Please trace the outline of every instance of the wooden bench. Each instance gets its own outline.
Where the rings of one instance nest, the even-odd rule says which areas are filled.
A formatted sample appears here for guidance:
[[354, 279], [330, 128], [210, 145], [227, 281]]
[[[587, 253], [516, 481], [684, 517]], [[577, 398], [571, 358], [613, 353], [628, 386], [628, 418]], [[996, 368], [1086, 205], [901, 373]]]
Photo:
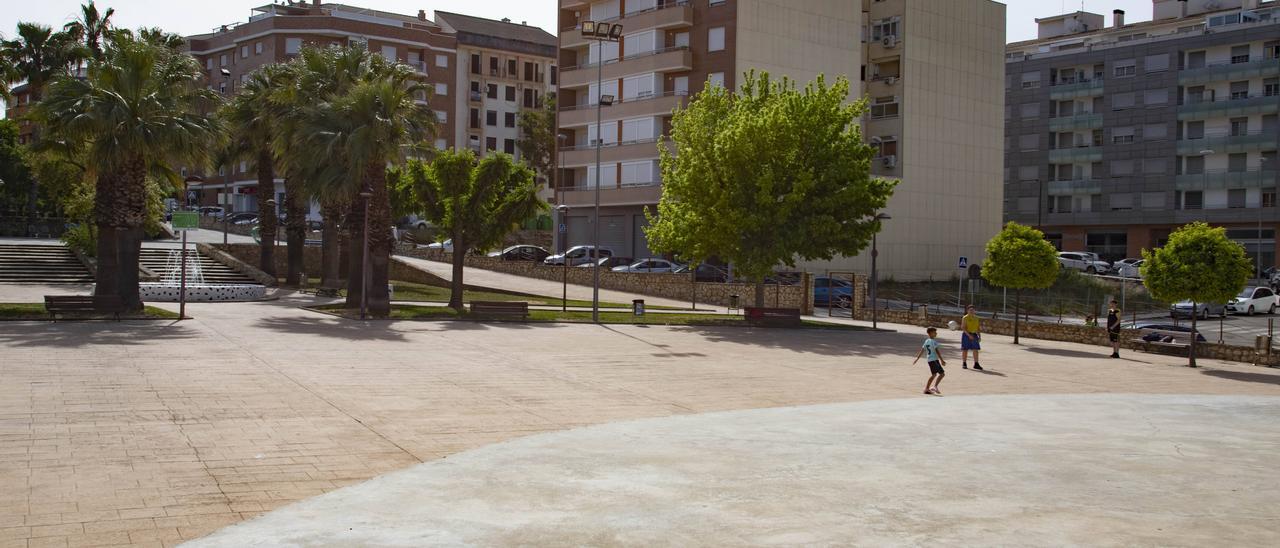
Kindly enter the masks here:
[[745, 307], [744, 310], [746, 322], [755, 325], [773, 327], [796, 327], [801, 325], [801, 314], [799, 309], [782, 308]]
[[470, 313], [474, 316], [482, 316], [487, 318], [506, 319], [515, 319], [524, 320], [528, 318], [529, 314], [528, 302], [522, 301], [471, 301], [470, 306]]
[[44, 305], [51, 318], [56, 322], [58, 315], [75, 314], [97, 314], [110, 313], [118, 322], [121, 313], [125, 311], [124, 303], [118, 295], [107, 295], [103, 296], [44, 296]]
[[1176, 350], [1180, 352], [1189, 352], [1190, 343], [1172, 342], [1150, 341], [1140, 338], [1135, 338], [1130, 341], [1136, 345], [1140, 345], [1143, 351], [1150, 353], [1153, 349], [1165, 349]]

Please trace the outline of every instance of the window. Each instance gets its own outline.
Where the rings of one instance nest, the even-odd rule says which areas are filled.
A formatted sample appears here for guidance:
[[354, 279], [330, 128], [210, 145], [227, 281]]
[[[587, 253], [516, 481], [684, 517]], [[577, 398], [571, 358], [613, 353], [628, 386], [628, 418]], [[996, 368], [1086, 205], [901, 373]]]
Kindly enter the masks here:
[[515, 113], [509, 112], [504, 113], [504, 127], [511, 128], [516, 127], [516, 117]]
[[1050, 196], [1048, 202], [1048, 213], [1071, 213], [1072, 196]]
[[285, 54], [296, 54], [300, 51], [301, 47], [302, 38], [286, 38], [285, 43]]
[[1159, 54], [1157, 55], [1149, 55], [1144, 58], [1144, 68], [1145, 72], [1157, 72], [1169, 70], [1169, 54]]
[[1142, 127], [1142, 135], [1143, 139], [1148, 141], [1159, 140], [1165, 140], [1168, 136], [1168, 125], [1161, 123], [1159, 124], [1147, 124]]
[[550, 85], [554, 86], [558, 85], [558, 68], [553, 65], [549, 67], [550, 81]]
[[444, 150], [448, 148], [447, 140], [443, 138], [438, 138], [435, 142], [434, 148], [437, 150]]
[[1228, 171], [1234, 173], [1242, 173], [1246, 171], [1247, 167], [1247, 153], [1228, 154]]
[[1109, 206], [1112, 211], [1123, 210], [1129, 210], [1133, 209], [1133, 193], [1114, 193], [1109, 196]]
[[398, 59], [397, 48], [394, 46], [381, 46], [381, 54], [386, 60], [391, 61], [395, 61]]
[[486, 97], [492, 99], [498, 99], [498, 84], [487, 84], [486, 91]]
[[[524, 97], [523, 106], [526, 108], [534, 108], [538, 101], [537, 94], [536, 90], [530, 89], [524, 89]], [[615, 84], [616, 87], [616, 81]]]
[[1205, 156], [1191, 156], [1185, 158], [1185, 166], [1184, 173], [1189, 175], [1202, 174], [1205, 172]]
[[210, 58], [206, 58], [206, 69], [211, 71], [213, 68], [213, 61], [212, 57], [208, 57]]
[[507, 62], [507, 71], [506, 76], [513, 78], [517, 78], [519, 75], [517, 64], [517, 60], [513, 59], [509, 59]]
[[499, 58], [490, 56], [489, 59], [489, 67], [490, 75], [495, 76], [499, 75]]
[[1143, 162], [1143, 174], [1163, 174], [1167, 173], [1167, 164], [1165, 158], [1146, 158]]
[[497, 141], [495, 137], [486, 137], [486, 151], [495, 151], [497, 147]]
[[241, 56], [242, 60], [244, 58], [248, 58], [249, 54], [249, 46], [247, 45], [243, 45], [240, 49]]
[[635, 100], [649, 98], [654, 95], [657, 79], [657, 74], [653, 73], [643, 75], [628, 77], [623, 80], [623, 100]]
[[1205, 133], [1204, 129], [1205, 125], [1203, 121], [1195, 121], [1193, 122], [1187, 122], [1185, 126], [1185, 138], [1189, 140], [1200, 139], [1204, 138]]
[[1230, 118], [1230, 127], [1229, 132], [1230, 136], [1245, 136], [1248, 132], [1248, 117], [1243, 117], [1239, 118]]
[[1240, 46], [1233, 46], [1231, 53], [1231, 63], [1233, 64], [1248, 63], [1250, 58], [1248, 45], [1242, 45]]
[[1116, 177], [1132, 175], [1134, 171], [1134, 160], [1113, 160], [1111, 163], [1110, 173], [1112, 177]]
[[[1274, 114], [1262, 116], [1261, 120], [1262, 124], [1262, 134], [1271, 135], [1280, 133], [1280, 116]], [[1264, 158], [1266, 158], [1266, 154], [1264, 153]]]
[[479, 110], [475, 108], [470, 109], [469, 123], [469, 127], [473, 129], [477, 129], [480, 127], [479, 116]]
[[261, 42], [257, 42], [254, 46], [254, 51], [255, 55], [260, 54], [263, 52], [263, 43]]
[[622, 142], [638, 142], [653, 139], [656, 134], [655, 118], [650, 117], [622, 121]]
[[674, 35], [674, 43], [675, 47], [689, 47], [690, 43], [690, 35], [688, 31], [684, 32], [681, 32]]
[[1039, 179], [1039, 170], [1038, 166], [1031, 165], [1033, 166], [1020, 166], [1018, 169], [1018, 181], [1034, 181]]
[[1270, 78], [1263, 81], [1264, 92], [1263, 95], [1269, 97], [1280, 96], [1280, 78]]
[[482, 65], [481, 64], [481, 56], [478, 54], [472, 54], [470, 57], [470, 72], [473, 74], [481, 74]]
[[725, 78], [723, 72], [713, 72], [708, 75], [707, 83], [711, 86], [725, 87]]
[[448, 83], [436, 83], [434, 87], [434, 91], [435, 95], [440, 96], [448, 96]]
[[1113, 65], [1113, 77], [1130, 77], [1136, 75], [1136, 61], [1133, 59], [1128, 59], [1126, 60], [1116, 61]]
[[507, 138], [503, 142], [503, 151], [508, 154], [515, 155], [515, 140]]
[[1144, 91], [1144, 97], [1143, 101], [1145, 106], [1154, 106], [1167, 104], [1168, 100], [1168, 89], [1149, 89]]
[[1121, 110], [1133, 108], [1135, 104], [1135, 94], [1132, 92], [1128, 92], [1124, 93], [1117, 93], [1112, 96], [1112, 110]]
[[1021, 89], [1032, 89], [1040, 87], [1040, 74], [1039, 70], [1034, 72], [1024, 72], [1021, 76]]
[[890, 36], [897, 37], [899, 34], [898, 24], [900, 20], [896, 17], [878, 20], [872, 23], [871, 32], [872, 40], [876, 41], [880, 41], [884, 38]]
[[1269, 208], [1276, 207], [1276, 187], [1261, 188], [1261, 206]]
[[1203, 208], [1203, 191], [1187, 191], [1183, 193], [1183, 208], [1189, 210], [1198, 210]]
[[708, 51], [720, 51], [725, 49], [725, 27], [715, 27], [708, 30]]
[[889, 96], [885, 97], [878, 97], [874, 99], [870, 108], [870, 115], [872, 119], [889, 118], [899, 116], [899, 104], [895, 96]]
[[1019, 197], [1017, 200], [1017, 211], [1024, 214], [1031, 213], [1036, 213], [1037, 209], [1037, 198], [1033, 196], [1028, 197]]
[[[650, 30], [629, 34], [624, 37], [624, 49], [628, 56], [635, 56], [641, 54], [655, 51], [661, 46], [661, 39], [657, 30]], [[723, 27], [719, 29], [723, 32]]]
[[487, 126], [497, 126], [497, 112], [492, 110], [487, 110], [486, 113], [486, 118], [485, 118]]
[[[1117, 127], [1112, 129], [1112, 144], [1126, 144], [1133, 143], [1135, 138], [1135, 128], [1131, 126], [1125, 127]], [[1130, 172], [1132, 171], [1132, 167], [1130, 167]]]
[[1238, 82], [1231, 82], [1230, 87], [1230, 100], [1240, 100], [1248, 98], [1249, 82], [1247, 81], [1240, 81]]
[[1031, 103], [1025, 103], [1021, 105], [1020, 114], [1022, 119], [1037, 118], [1040, 114], [1040, 103], [1036, 102]]
[[447, 55], [439, 55], [439, 54], [435, 56], [435, 65], [438, 67], [449, 67], [449, 59]]
[[504, 100], [511, 102], [516, 102], [516, 88], [513, 86], [505, 86], [504, 93]]
[[1186, 69], [1197, 69], [1204, 68], [1206, 64], [1206, 51], [1196, 51], [1186, 53]]
[[1144, 209], [1164, 209], [1165, 205], [1165, 192], [1144, 192], [1141, 196], [1141, 207]]
[[447, 123], [448, 117], [446, 111], [436, 110], [434, 112], [436, 118], [439, 123]]
[[1040, 145], [1040, 134], [1028, 134], [1019, 136], [1019, 147], [1021, 151], [1027, 151], [1038, 150]]
[[1233, 209], [1242, 208], [1246, 208], [1246, 198], [1247, 194], [1245, 189], [1230, 189], [1228, 192], [1228, 196], [1227, 207]]
[[228, 58], [226, 54], [222, 54], [221, 56], [220, 54], [220, 62], [219, 66], [223, 67], [227, 66]]

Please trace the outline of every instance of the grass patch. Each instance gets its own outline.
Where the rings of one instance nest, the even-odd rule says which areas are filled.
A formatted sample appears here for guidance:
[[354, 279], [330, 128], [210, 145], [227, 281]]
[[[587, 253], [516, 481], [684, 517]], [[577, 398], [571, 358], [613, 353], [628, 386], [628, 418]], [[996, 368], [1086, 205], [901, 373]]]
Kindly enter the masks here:
[[[680, 313], [656, 313], [636, 316], [629, 312], [600, 312], [601, 323], [610, 324], [679, 326], [749, 326], [742, 316], [734, 315]], [[390, 319], [403, 320], [464, 320], [481, 321], [489, 319], [483, 316], [474, 316], [467, 312], [460, 313], [452, 308], [437, 306], [397, 305], [392, 307]], [[583, 311], [530, 310], [528, 323], [591, 323], [591, 313]], [[809, 328], [863, 331], [870, 329], [856, 326], [810, 321], [802, 321], [802, 327]], [[358, 312], [347, 309], [341, 304], [316, 306], [311, 309], [353, 319], [358, 317]]]
[[[449, 302], [451, 288], [402, 281], [391, 281], [394, 288], [393, 300], [412, 302]], [[563, 300], [559, 298], [528, 294], [516, 294], [485, 291], [464, 290], [463, 299], [465, 303], [476, 300], [509, 302], [514, 301], [525, 301], [532, 305], [560, 306]], [[592, 307], [592, 301], [569, 299], [566, 305], [572, 307]], [[601, 301], [601, 307], [622, 308], [629, 310], [631, 306], [629, 303], [617, 303]], [[683, 310], [680, 308], [649, 305], [645, 308], [656, 310]], [[312, 278], [309, 282], [309, 287], [317, 287], [321, 281], [317, 278]]]
[[[50, 316], [46, 310], [43, 303], [0, 303], [0, 320], [49, 320]], [[120, 319], [177, 319], [179, 314], [167, 310], [151, 306], [146, 306], [141, 314], [121, 314]], [[72, 314], [68, 315], [60, 315], [59, 319], [79, 320], [96, 319], [114, 319], [114, 315], [90, 314]]]

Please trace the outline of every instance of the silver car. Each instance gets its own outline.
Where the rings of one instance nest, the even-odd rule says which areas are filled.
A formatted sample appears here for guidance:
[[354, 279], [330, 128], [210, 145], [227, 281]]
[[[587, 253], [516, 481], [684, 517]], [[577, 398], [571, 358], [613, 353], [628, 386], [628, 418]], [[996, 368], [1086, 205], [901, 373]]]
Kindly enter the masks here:
[[1201, 319], [1208, 319], [1210, 315], [1216, 315], [1220, 317], [1225, 317], [1226, 313], [1226, 309], [1224, 305], [1219, 303], [1194, 303], [1194, 309], [1192, 301], [1182, 301], [1172, 305], [1170, 309], [1170, 316], [1173, 318], [1190, 318], [1194, 315]]
[[652, 273], [669, 273], [675, 271], [680, 265], [664, 259], [656, 258], [640, 259], [631, 264], [612, 268], [612, 272]]

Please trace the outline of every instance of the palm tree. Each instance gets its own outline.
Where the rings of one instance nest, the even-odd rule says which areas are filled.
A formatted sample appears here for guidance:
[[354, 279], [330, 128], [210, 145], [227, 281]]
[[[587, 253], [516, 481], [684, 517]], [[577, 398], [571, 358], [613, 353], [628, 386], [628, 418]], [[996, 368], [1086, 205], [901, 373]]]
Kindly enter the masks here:
[[245, 159], [253, 163], [257, 176], [258, 219], [261, 237], [259, 269], [273, 277], [277, 276], [274, 257], [275, 239], [278, 228], [278, 215], [270, 200], [275, 196], [275, 171], [276, 158], [272, 147], [275, 136], [275, 112], [271, 105], [271, 96], [288, 75], [283, 65], [273, 64], [262, 67], [253, 73], [237, 95], [224, 108], [221, 116], [225, 120], [231, 140], [232, 160]]
[[114, 8], [109, 8], [100, 14], [93, 0], [89, 2], [82, 5], [80, 18], [65, 25], [63, 30], [71, 36], [76, 42], [82, 42], [87, 49], [91, 59], [100, 60], [103, 55], [103, 42], [111, 37], [111, 18], [114, 13]]
[[[367, 199], [369, 267], [369, 309], [376, 317], [390, 314], [390, 302], [387, 287], [392, 244], [390, 206], [386, 175], [388, 164], [403, 162], [405, 148], [417, 146], [434, 136], [435, 118], [431, 110], [414, 99], [428, 96], [428, 88], [414, 77], [411, 69], [404, 65], [388, 65], [372, 72], [368, 80], [358, 82], [346, 93], [306, 109], [300, 126], [310, 143], [326, 156], [342, 158], [346, 181], [360, 182], [359, 191], [370, 193]], [[360, 200], [354, 200], [348, 217], [351, 233], [349, 273], [359, 272], [363, 265], [363, 226], [366, 205]], [[360, 303], [362, 277], [351, 274], [349, 278], [347, 307], [353, 308]]]
[[[0, 42], [0, 56], [6, 59], [10, 69], [3, 75], [7, 84], [25, 81], [28, 88], [29, 101], [34, 104], [40, 101], [49, 82], [58, 76], [70, 74], [78, 67], [83, 57], [75, 39], [67, 33], [53, 31], [51, 27], [39, 24], [22, 22], [17, 25], [17, 38]], [[27, 208], [28, 228], [34, 226], [38, 202], [39, 182], [33, 177], [28, 190]], [[38, 125], [33, 131], [33, 139], [37, 142], [41, 139], [41, 130]]]
[[138, 291], [138, 258], [147, 215], [147, 177], [162, 178], [179, 185], [181, 179], [168, 165], [206, 165], [222, 132], [215, 118], [207, 114], [215, 109], [220, 96], [200, 85], [204, 74], [194, 58], [140, 42], [116, 39], [104, 52], [103, 61], [91, 63], [86, 78], [61, 77], [54, 81], [45, 100], [34, 109], [34, 115], [56, 139], [83, 144], [89, 176], [95, 179], [94, 217], [98, 228], [98, 266], [96, 295], [119, 295], [132, 310], [142, 309]]

